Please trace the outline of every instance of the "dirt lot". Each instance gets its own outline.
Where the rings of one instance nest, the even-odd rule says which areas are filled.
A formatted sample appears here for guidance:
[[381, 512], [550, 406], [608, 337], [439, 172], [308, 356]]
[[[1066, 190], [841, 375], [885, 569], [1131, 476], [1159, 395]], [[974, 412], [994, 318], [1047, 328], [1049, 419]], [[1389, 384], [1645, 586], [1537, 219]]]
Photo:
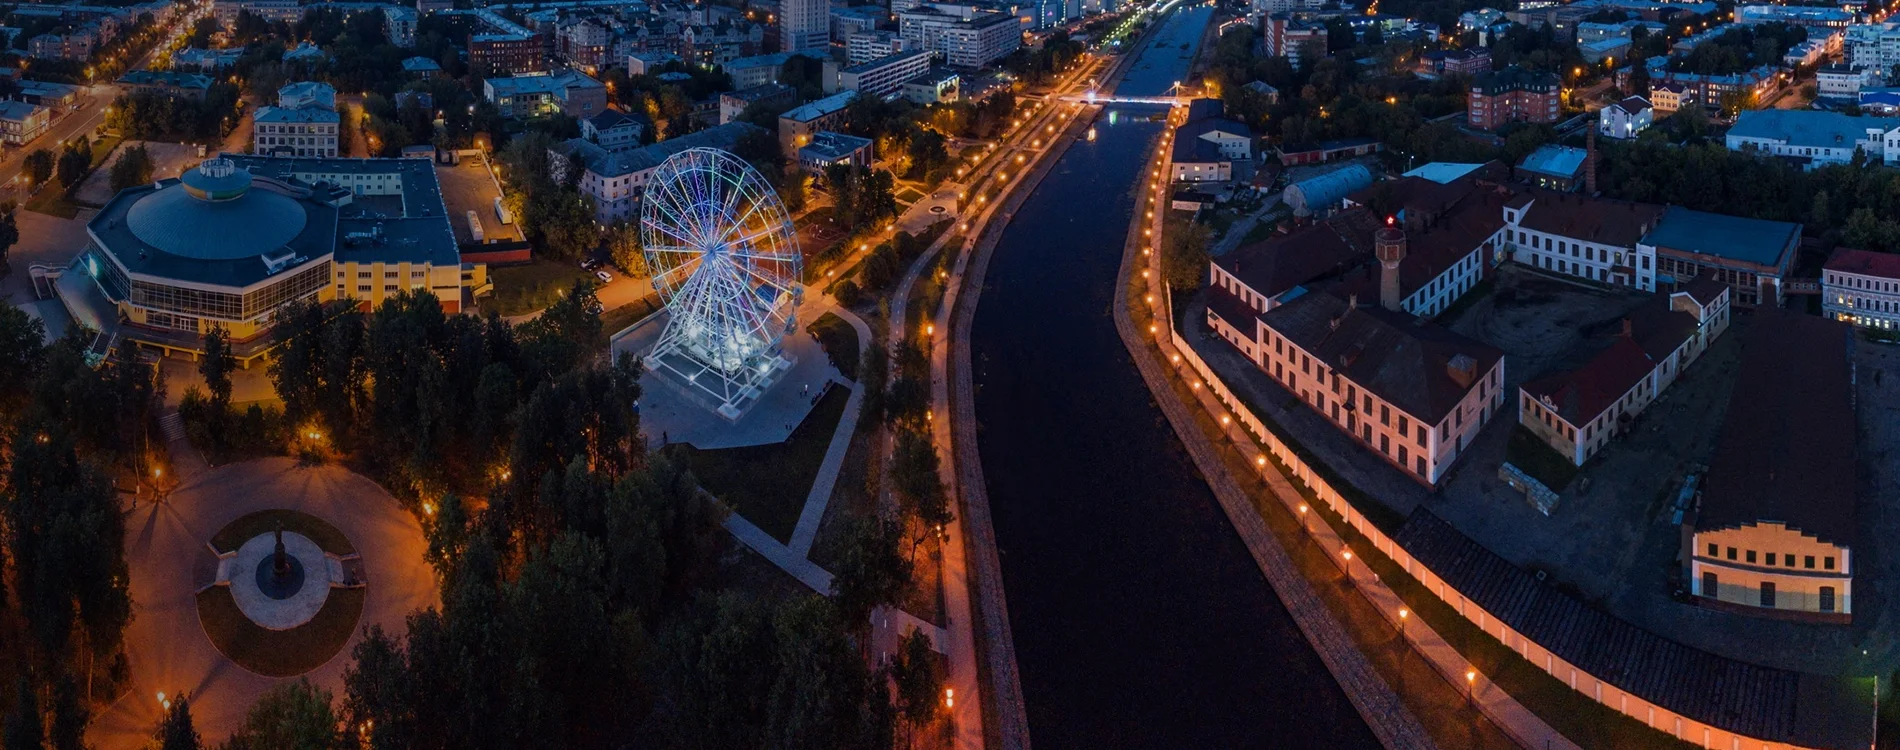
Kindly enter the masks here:
[[484, 161], [476, 158], [468, 158], [453, 166], [437, 164], [436, 171], [441, 190], [458, 242], [467, 243], [474, 241], [465, 217], [467, 211], [474, 210], [480, 219], [488, 241], [509, 241], [522, 239], [518, 223], [502, 224], [495, 215], [493, 205], [495, 199], [500, 195]]

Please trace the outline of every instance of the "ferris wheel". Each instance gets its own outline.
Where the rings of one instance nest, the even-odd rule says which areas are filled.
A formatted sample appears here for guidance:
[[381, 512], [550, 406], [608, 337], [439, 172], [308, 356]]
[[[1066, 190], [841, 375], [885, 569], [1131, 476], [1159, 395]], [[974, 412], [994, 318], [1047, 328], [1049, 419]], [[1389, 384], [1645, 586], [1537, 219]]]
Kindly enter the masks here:
[[802, 258], [790, 217], [774, 190], [746, 162], [723, 150], [694, 147], [669, 157], [650, 175], [641, 207], [640, 238], [653, 281], [670, 318], [648, 361], [650, 366], [670, 370], [716, 400], [719, 412], [735, 418], [741, 404], [769, 384], [774, 373], [790, 365], [781, 354], [781, 341], [795, 329], [795, 311], [801, 299]]

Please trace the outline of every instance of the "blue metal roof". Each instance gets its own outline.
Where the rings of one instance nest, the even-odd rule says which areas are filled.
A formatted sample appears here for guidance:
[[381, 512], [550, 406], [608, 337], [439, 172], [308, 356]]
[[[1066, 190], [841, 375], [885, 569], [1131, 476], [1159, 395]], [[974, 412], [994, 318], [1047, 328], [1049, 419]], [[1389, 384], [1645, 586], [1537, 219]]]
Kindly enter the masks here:
[[1480, 163], [1432, 162], [1403, 173], [1404, 177], [1418, 177], [1442, 184], [1447, 184], [1476, 170], [1484, 165]]
[[1801, 229], [1801, 224], [1740, 217], [1697, 211], [1677, 206], [1669, 206], [1656, 227], [1641, 242], [1646, 245], [1708, 255], [1768, 266], [1780, 266], [1785, 255], [1798, 239]]
[[1518, 164], [1519, 169], [1558, 177], [1569, 178], [1576, 176], [1588, 155], [1585, 149], [1548, 144], [1538, 148]]
[[1743, 110], [1728, 133], [1729, 137], [1752, 138], [1783, 142], [1793, 146], [1832, 148], [1851, 148], [1860, 140], [1867, 137], [1867, 129], [1887, 131], [1900, 126], [1900, 118], [1853, 116], [1830, 111], [1772, 109], [1768, 110]]

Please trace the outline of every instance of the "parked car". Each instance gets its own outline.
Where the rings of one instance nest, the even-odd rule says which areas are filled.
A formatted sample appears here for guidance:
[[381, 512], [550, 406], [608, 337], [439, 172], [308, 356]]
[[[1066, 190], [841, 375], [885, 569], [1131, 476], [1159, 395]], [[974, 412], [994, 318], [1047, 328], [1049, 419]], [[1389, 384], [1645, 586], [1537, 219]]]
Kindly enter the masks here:
[[590, 257], [584, 257], [579, 260], [579, 265], [582, 269], [591, 271], [600, 265], [600, 260]]
[[604, 269], [598, 269], [594, 271], [595, 276], [604, 284], [613, 282], [613, 277], [611, 273]]

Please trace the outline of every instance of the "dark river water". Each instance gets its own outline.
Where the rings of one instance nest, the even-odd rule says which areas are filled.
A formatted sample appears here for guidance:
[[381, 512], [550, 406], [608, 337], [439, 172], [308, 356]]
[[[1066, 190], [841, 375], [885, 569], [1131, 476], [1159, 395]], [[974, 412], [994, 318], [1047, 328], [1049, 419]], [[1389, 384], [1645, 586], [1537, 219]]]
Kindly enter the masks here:
[[[1111, 304], [1123, 243], [1134, 206], [1133, 189], [1162, 126], [1148, 119], [1154, 110], [1133, 109], [1102, 116], [1096, 141], [1073, 144], [1007, 228], [991, 262], [972, 334], [980, 456], [985, 469], [1033, 744], [1037, 748], [1376, 748], [1376, 742], [1274, 594], [1150, 396], [1112, 325]], [[1120, 88], [1123, 95], [1158, 95], [1184, 74], [1211, 10], [1204, 6], [1175, 12]]]

